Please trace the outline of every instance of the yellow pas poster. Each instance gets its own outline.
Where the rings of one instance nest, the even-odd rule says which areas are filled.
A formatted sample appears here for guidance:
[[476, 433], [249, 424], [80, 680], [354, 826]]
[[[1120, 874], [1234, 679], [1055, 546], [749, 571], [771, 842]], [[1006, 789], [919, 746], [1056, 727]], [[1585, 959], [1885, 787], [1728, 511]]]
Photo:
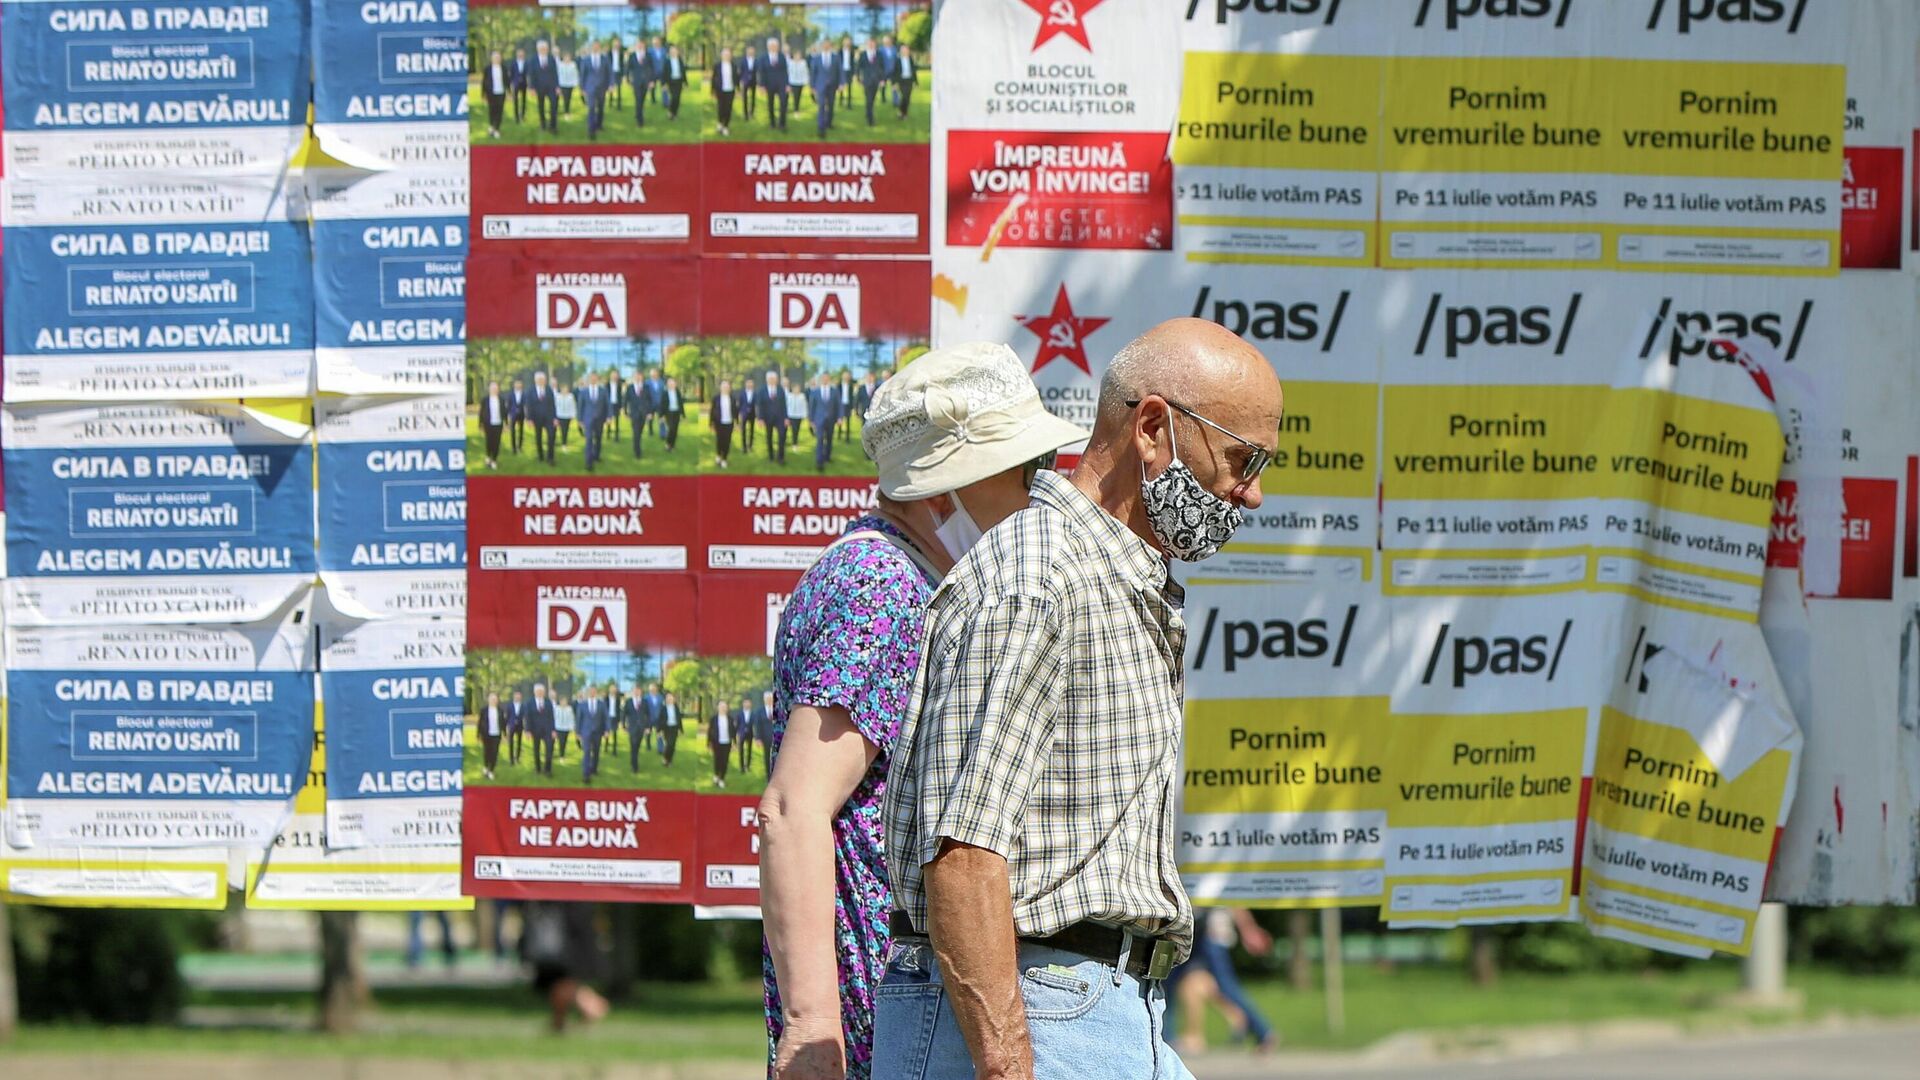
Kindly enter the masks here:
[[[1583, 896], [1585, 919], [1595, 933], [1670, 951], [1704, 955], [1714, 950], [1745, 955], [1778, 830], [1794, 792], [1794, 765], [1802, 740], [1764, 663], [1764, 646], [1754, 625], [1726, 627], [1684, 612], [1668, 612], [1637, 628], [1627, 670], [1601, 713], [1585, 842]], [[1711, 651], [1700, 650], [1709, 637], [1716, 643]]]
[[1197, 586], [1189, 592], [1188, 700], [1178, 852], [1183, 878], [1194, 899], [1251, 906], [1306, 907], [1377, 903], [1381, 894], [1390, 726], [1386, 696], [1366, 689], [1379, 683], [1388, 649], [1383, 602], [1371, 588], [1305, 589], [1287, 585], [1229, 586]]
[[1568, 918], [1574, 913], [1573, 881], [1583, 768], [1589, 739], [1591, 709], [1604, 675], [1599, 659], [1612, 638], [1613, 605], [1604, 598], [1572, 594], [1492, 597], [1408, 597], [1392, 600], [1394, 726], [1388, 752], [1389, 785], [1385, 915], [1391, 924], [1428, 926]]

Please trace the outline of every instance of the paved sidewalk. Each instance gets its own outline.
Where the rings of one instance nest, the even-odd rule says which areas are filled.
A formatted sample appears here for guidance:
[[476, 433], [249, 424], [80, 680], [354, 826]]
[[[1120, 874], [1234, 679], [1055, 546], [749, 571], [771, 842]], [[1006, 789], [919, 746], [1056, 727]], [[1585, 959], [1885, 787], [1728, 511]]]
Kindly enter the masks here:
[[[1355, 1055], [1280, 1055], [1269, 1059], [1209, 1057], [1191, 1063], [1198, 1080], [1414, 1080], [1794, 1080], [1888, 1080], [1920, 1076], [1920, 1023], [1891, 1025], [1850, 1025], [1690, 1037], [1676, 1029], [1662, 1033], [1654, 1026], [1605, 1025], [1582, 1029], [1513, 1031], [1502, 1047], [1490, 1053], [1437, 1058], [1410, 1047], [1381, 1046]], [[1401, 1055], [1404, 1060], [1382, 1061], [1381, 1057]], [[1609, 1047], [1610, 1030], [1619, 1043]]]
[[[1581, 1041], [1553, 1053], [1550, 1029], [1521, 1034], [1500, 1052], [1436, 1059], [1401, 1041], [1356, 1054], [1282, 1054], [1274, 1057], [1214, 1056], [1192, 1062], [1198, 1080], [1717, 1080], [1883, 1080], [1920, 1074], [1920, 1024], [1791, 1029], [1695, 1038], [1621, 1026], [1562, 1031], [1560, 1039]], [[760, 1073], [753, 1062], [658, 1066], [501, 1060], [472, 1062], [352, 1058], [279, 1059], [261, 1055], [173, 1055], [0, 1054], [1, 1070], [9, 1080], [254, 1080], [264, 1076], [298, 1077], [305, 1080], [749, 1080]], [[1614, 1038], [1639, 1044], [1614, 1048], [1606, 1045], [1610, 1029]], [[1084, 1080], [1107, 1080], [1090, 1074]]]

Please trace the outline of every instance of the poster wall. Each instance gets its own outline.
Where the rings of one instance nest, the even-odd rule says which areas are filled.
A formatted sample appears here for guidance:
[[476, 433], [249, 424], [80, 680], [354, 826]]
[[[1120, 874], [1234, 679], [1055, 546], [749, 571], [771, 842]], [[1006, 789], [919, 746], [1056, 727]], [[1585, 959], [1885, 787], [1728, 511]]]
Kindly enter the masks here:
[[[20, 690], [9, 718], [0, 888], [41, 902], [221, 907], [231, 886], [256, 907], [464, 907], [458, 892], [458, 773], [465, 502], [460, 426], [467, 202], [465, 4], [168, 4], [74, 0], [4, 4], [4, 84], [7, 274], [5, 426], [11, 493], [36, 523], [8, 532], [7, 663]], [[338, 700], [334, 785], [317, 703], [327, 681]], [[434, 707], [450, 710], [435, 743]]]
[[469, 108], [473, 166], [468, 350], [469, 633], [464, 878], [477, 895], [689, 900], [714, 913], [747, 913], [757, 904], [757, 844], [751, 813], [768, 774], [772, 639], [785, 596], [822, 547], [875, 502], [872, 468], [857, 444], [862, 406], [882, 378], [928, 346], [930, 14], [910, 4], [667, 3], [620, 5], [476, 4], [470, 27], [476, 68]]
[[[1162, 5], [1118, 1], [1066, 10], [1009, 2], [940, 22], [935, 53], [970, 60], [941, 70], [933, 171], [948, 183], [934, 216], [934, 341], [1011, 341], [1058, 413], [1090, 421], [1105, 358], [1157, 321], [1186, 315], [1218, 321], [1264, 351], [1283, 379], [1287, 405], [1261, 504], [1222, 555], [1190, 570], [1189, 724], [1180, 859], [1195, 900], [1281, 906], [1377, 904], [1393, 926], [1576, 918], [1605, 933], [1680, 952], [1744, 951], [1781, 825], [1793, 830], [1801, 727], [1758, 628], [1788, 471], [1808, 453], [1839, 460], [1876, 425], [1836, 400], [1822, 372], [1858, 362], [1838, 268], [1885, 258], [1865, 210], [1877, 196], [1846, 194], [1849, 130], [1871, 132], [1872, 96], [1847, 92], [1854, 72], [1845, 5], [1811, 3], [1813, 18], [1656, 4], [1500, 8], [1393, 0], [1335, 5]], [[1799, 558], [1873, 581], [1866, 552], [1833, 543]], [[1843, 536], [1841, 484], [1806, 511]], [[1176, 74], [1161, 43], [1178, 40], [1184, 57]], [[1856, 482], [1845, 512], [1873, 505]]]
[[[784, 597], [821, 546], [875, 500], [858, 435], [873, 386], [932, 344], [982, 337], [1014, 344], [1055, 412], [1090, 422], [1106, 357], [1159, 319], [1216, 320], [1263, 350], [1288, 391], [1265, 500], [1227, 551], [1195, 572], [1182, 864], [1197, 898], [1255, 905], [1378, 904], [1396, 926], [1559, 918], [1674, 952], [1743, 951], [1761, 895], [1810, 903], [1913, 901], [1920, 732], [1920, 447], [1912, 446], [1916, 12], [1898, 0], [1783, 4], [1069, 3], [993, 0], [931, 12], [913, 4], [625, 3], [234, 4], [0, 0], [5, 339], [6, 665], [12, 675], [4, 888], [53, 902], [211, 904], [232, 884], [260, 906], [432, 905], [478, 895], [651, 898], [742, 912], [758, 901], [751, 809], [766, 774], [768, 658]], [[101, 804], [201, 824], [222, 837], [105, 835]], [[172, 817], [170, 807], [245, 751], [256, 779]], [[244, 680], [295, 704], [253, 732], [230, 700]], [[211, 665], [190, 698], [162, 701], [166, 657]], [[144, 740], [178, 759], [123, 757]], [[313, 699], [337, 704], [329, 741]]]

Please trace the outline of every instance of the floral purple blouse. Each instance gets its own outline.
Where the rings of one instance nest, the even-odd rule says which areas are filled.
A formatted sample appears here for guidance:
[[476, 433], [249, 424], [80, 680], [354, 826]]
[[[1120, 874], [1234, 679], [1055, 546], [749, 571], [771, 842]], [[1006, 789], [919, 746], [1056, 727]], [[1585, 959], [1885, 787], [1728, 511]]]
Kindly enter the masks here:
[[[879, 753], [835, 819], [835, 919], [848, 1080], [866, 1080], [870, 1077], [875, 989], [884, 973], [891, 900], [884, 864], [881, 807], [888, 765], [918, 665], [923, 616], [935, 583], [892, 542], [861, 538], [834, 546], [803, 577], [784, 608], [778, 631], [774, 661], [775, 695], [771, 752], [777, 759], [791, 709], [802, 706], [846, 708], [857, 730]], [[772, 962], [762, 945], [770, 1063], [782, 1031], [782, 1008]], [[878, 530], [910, 545], [900, 529], [871, 515], [852, 522], [847, 531]]]

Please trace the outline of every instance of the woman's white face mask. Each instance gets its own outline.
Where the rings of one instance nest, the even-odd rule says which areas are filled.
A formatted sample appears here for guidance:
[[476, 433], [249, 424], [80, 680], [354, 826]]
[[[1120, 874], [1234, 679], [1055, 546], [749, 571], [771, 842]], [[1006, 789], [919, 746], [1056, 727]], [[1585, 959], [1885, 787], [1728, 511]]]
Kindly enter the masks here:
[[953, 505], [953, 512], [944, 520], [938, 523], [935, 530], [936, 535], [952, 559], [957, 562], [985, 535], [965, 509], [957, 491], [947, 493]]

